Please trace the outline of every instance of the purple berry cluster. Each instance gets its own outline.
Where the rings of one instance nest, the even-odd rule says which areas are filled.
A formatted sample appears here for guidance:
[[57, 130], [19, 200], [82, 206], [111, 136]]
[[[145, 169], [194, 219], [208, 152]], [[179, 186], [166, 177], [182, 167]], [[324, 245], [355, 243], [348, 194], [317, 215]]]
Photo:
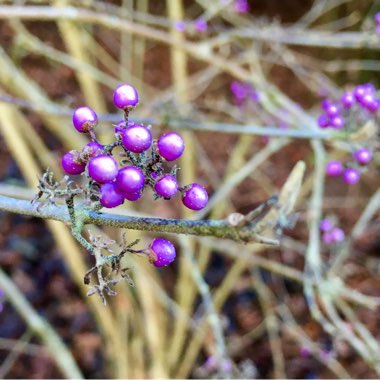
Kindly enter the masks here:
[[356, 120], [362, 122], [374, 116], [380, 107], [380, 99], [377, 98], [376, 93], [376, 88], [370, 83], [365, 84], [357, 85], [353, 90], [343, 93], [339, 101], [333, 101], [327, 98], [321, 102], [321, 106], [323, 113], [318, 117], [317, 121], [320, 128], [329, 128], [342, 129], [348, 124], [356, 124]]
[[[205, 207], [208, 201], [208, 195], [204, 187], [197, 183], [194, 183], [184, 187], [180, 187], [176, 178], [176, 168], [169, 173], [164, 172], [164, 164], [177, 160], [184, 153], [185, 145], [181, 135], [175, 132], [168, 132], [159, 137], [157, 141], [153, 139], [150, 129], [142, 124], [136, 124], [128, 120], [128, 114], [139, 102], [138, 94], [135, 88], [128, 84], [121, 84], [114, 90], [113, 101], [115, 106], [125, 111], [125, 119], [116, 124], [115, 129], [116, 142], [105, 147], [96, 140], [94, 129], [99, 119], [96, 114], [90, 107], [81, 107], [75, 110], [73, 117], [73, 125], [80, 133], [89, 133], [93, 141], [87, 144], [81, 152], [71, 151], [65, 154], [62, 159], [62, 166], [67, 174], [74, 175], [84, 173], [90, 178], [90, 186], [99, 188], [99, 202], [103, 207], [112, 208], [121, 205], [125, 200], [133, 202], [141, 198], [145, 188], [149, 186], [153, 189], [156, 198], [170, 199], [178, 193], [182, 193], [182, 201], [185, 206], [193, 210], [199, 210]], [[112, 154], [112, 149], [117, 146], [121, 146], [124, 150], [125, 159], [119, 163]]]
[[249, 101], [251, 101], [255, 103], [259, 102], [259, 95], [257, 91], [255, 90], [251, 84], [241, 82], [237, 81], [233, 81], [230, 86], [230, 90], [232, 95], [233, 101], [236, 105], [241, 106], [248, 102]]
[[[81, 151], [70, 151], [62, 156], [62, 166], [65, 172], [70, 175], [76, 175], [83, 174], [88, 180], [88, 192], [91, 201], [98, 201], [102, 207], [111, 208], [117, 207], [127, 201], [134, 202], [141, 198], [145, 189], [149, 186], [153, 191], [156, 199], [161, 198], [168, 200], [180, 193], [182, 197], [182, 204], [192, 210], [201, 210], [208, 204], [208, 194], [205, 188], [196, 182], [183, 187], [179, 186], [176, 175], [178, 169], [174, 167], [168, 173], [164, 170], [168, 162], [173, 162], [182, 156], [185, 148], [184, 140], [178, 132], [167, 132], [154, 141], [149, 127], [128, 120], [129, 114], [138, 104], [139, 100], [138, 91], [130, 84], [120, 84], [115, 90], [113, 96], [113, 102], [116, 107], [124, 111], [124, 119], [115, 125], [115, 142], [104, 146], [97, 140], [94, 129], [99, 121], [95, 112], [89, 107], [80, 107], [74, 111], [72, 120], [75, 128], [79, 133], [88, 133], [92, 141], [85, 145]], [[175, 249], [171, 242], [163, 239], [155, 239], [147, 250], [140, 251], [147, 254], [151, 262], [158, 267], [169, 265], [175, 259], [176, 253]], [[120, 158], [114, 156], [113, 151], [115, 147], [121, 147], [123, 151]]]
[[322, 235], [322, 239], [324, 243], [328, 245], [335, 244], [343, 242], [345, 238], [345, 234], [343, 230], [341, 228], [334, 226], [334, 225], [333, 221], [327, 218], [320, 221], [320, 228]]
[[363, 147], [357, 149], [353, 152], [352, 159], [346, 167], [341, 161], [337, 160], [333, 160], [328, 162], [326, 166], [326, 174], [331, 177], [342, 177], [345, 183], [349, 185], [354, 185], [359, 182], [361, 176], [361, 172], [362, 168], [370, 163], [372, 159], [372, 151], [367, 148]]

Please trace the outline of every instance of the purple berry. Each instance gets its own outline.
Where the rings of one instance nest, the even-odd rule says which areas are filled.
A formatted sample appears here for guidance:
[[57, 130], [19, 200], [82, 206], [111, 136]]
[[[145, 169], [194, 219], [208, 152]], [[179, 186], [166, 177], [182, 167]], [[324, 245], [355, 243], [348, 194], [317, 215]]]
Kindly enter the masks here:
[[118, 206], [122, 204], [124, 202], [124, 198], [123, 194], [120, 193], [116, 187], [115, 183], [106, 183], [101, 186], [100, 191], [101, 196], [99, 200], [103, 207], [109, 208], [113, 208]]
[[349, 185], [353, 185], [357, 183], [360, 179], [360, 173], [357, 169], [353, 168], [348, 168], [344, 171], [343, 175], [343, 179], [345, 183]]
[[175, 195], [178, 190], [178, 184], [176, 178], [170, 175], [165, 175], [159, 179], [156, 183], [154, 187], [154, 188], [158, 195], [159, 195], [165, 198], [169, 198]]
[[318, 117], [317, 122], [320, 128], [326, 128], [328, 127], [330, 123], [330, 119], [324, 114], [323, 114]]
[[168, 132], [163, 135], [158, 139], [157, 146], [158, 151], [161, 156], [168, 161], [173, 161], [179, 158], [182, 154], [185, 148], [184, 142], [182, 138], [178, 133], [174, 132]]
[[113, 95], [113, 99], [114, 105], [118, 108], [123, 109], [136, 106], [138, 103], [138, 95], [137, 91], [132, 85], [126, 84], [120, 84], [115, 90]]
[[133, 124], [135, 125], [130, 126], [124, 130], [122, 137], [123, 146], [128, 150], [135, 153], [141, 153], [149, 149], [152, 143], [152, 136], [148, 128], [142, 125], [138, 124]]
[[367, 92], [366, 88], [362, 85], [359, 85], [354, 88], [353, 93], [354, 96], [357, 101], [360, 102], [361, 100]]
[[125, 193], [127, 192], [123, 193], [124, 198], [128, 200], [128, 201], [132, 201], [132, 202], [136, 201], [142, 197], [142, 192], [130, 193]]
[[74, 126], [77, 130], [78, 131], [82, 133], [86, 133], [88, 132], [95, 127], [98, 121], [98, 119], [96, 114], [90, 107], [84, 106], [86, 107], [81, 107], [76, 109], [73, 114], [72, 121]]
[[88, 166], [88, 170], [90, 177], [94, 180], [99, 183], [103, 183], [112, 182], [116, 177], [118, 173], [118, 166], [116, 160], [112, 157], [108, 155], [103, 154], [93, 157], [89, 162]]
[[380, 12], [377, 12], [374, 16], [374, 20], [376, 24], [380, 24]]
[[75, 175], [83, 173], [85, 169], [85, 164], [79, 160], [79, 152], [75, 151], [70, 151], [63, 156], [61, 162], [63, 168], [66, 173], [71, 175]]
[[142, 171], [139, 167], [133, 166], [128, 166], [119, 170], [119, 173], [117, 174], [116, 183], [119, 190], [124, 193], [130, 193], [128, 194], [136, 193], [140, 192], [144, 187], [145, 179], [144, 175]]
[[321, 231], [326, 232], [332, 230], [333, 226], [333, 224], [331, 220], [329, 219], [324, 219], [320, 221], [320, 225], [319, 226]]
[[329, 162], [328, 162], [326, 166], [326, 174], [329, 176], [338, 176], [342, 174], [343, 172], [343, 166], [341, 162], [336, 160], [334, 160]]
[[180, 32], [184, 32], [186, 28], [186, 26], [185, 22], [181, 20], [182, 21], [178, 21], [174, 23], [176, 24], [174, 25], [176, 30]]
[[325, 232], [322, 237], [322, 241], [326, 244], [331, 244], [333, 243], [333, 239], [332, 236], [331, 231], [327, 231], [329, 232]]
[[332, 103], [329, 99], [325, 99], [324, 100], [323, 99], [321, 103], [321, 107], [324, 111], [328, 111], [327, 110]]
[[345, 240], [345, 235], [344, 231], [340, 228], [335, 227], [331, 232], [330, 231], [332, 241], [335, 243], [339, 243]]
[[337, 129], [340, 129], [344, 127], [345, 125], [345, 121], [343, 117], [344, 116], [338, 115], [334, 117], [330, 120], [330, 124], [333, 128]]
[[352, 93], [348, 92], [344, 93], [341, 99], [341, 102], [344, 108], [347, 109], [351, 108], [354, 104], [355, 103], [355, 99]]
[[95, 156], [98, 153], [104, 148], [104, 146], [96, 142], [92, 141], [85, 145], [83, 149], [82, 150], [82, 154], [84, 154], [88, 157], [90, 158]]
[[339, 115], [339, 108], [337, 104], [335, 103], [331, 103], [327, 106], [326, 110], [326, 114], [330, 117], [332, 118], [338, 115]]
[[175, 248], [171, 242], [167, 240], [159, 238], [153, 240], [150, 246], [152, 252], [154, 257], [152, 260], [153, 265], [157, 267], [164, 267], [169, 265], [175, 260], [176, 256], [176, 252]]
[[188, 186], [187, 186], [182, 198], [182, 201], [185, 206], [190, 209], [195, 210], [200, 210], [204, 208], [207, 204], [208, 202], [208, 196], [207, 192], [204, 187], [197, 183], [194, 183]]
[[207, 21], [201, 17], [199, 17], [199, 18], [195, 20], [194, 25], [195, 29], [199, 32], [206, 32], [208, 28]]
[[357, 150], [356, 150], [353, 155], [354, 159], [361, 165], [365, 165], [369, 163], [371, 161], [372, 157], [372, 153], [369, 149], [365, 148], [361, 148]]
[[233, 9], [235, 13], [247, 13], [250, 11], [250, 7], [247, 0], [235, 0], [234, 3]]
[[360, 101], [361, 105], [369, 111], [371, 112], [375, 112], [377, 111], [379, 107], [379, 103], [377, 99], [374, 98], [373, 94], [369, 93], [366, 93], [361, 99]]
[[371, 103], [367, 104], [367, 109], [368, 111], [373, 113], [379, 110], [380, 106], [380, 100], [378, 99], [374, 99]]

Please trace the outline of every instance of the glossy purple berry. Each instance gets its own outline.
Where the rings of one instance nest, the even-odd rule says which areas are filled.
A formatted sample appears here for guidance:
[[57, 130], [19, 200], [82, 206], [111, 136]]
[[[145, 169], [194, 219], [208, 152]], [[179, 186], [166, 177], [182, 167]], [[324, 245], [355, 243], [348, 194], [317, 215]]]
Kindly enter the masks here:
[[82, 150], [82, 154], [86, 155], [86, 157], [90, 158], [95, 156], [98, 153], [104, 148], [104, 146], [96, 142], [92, 141], [85, 145], [83, 149]]
[[190, 209], [195, 210], [200, 210], [204, 208], [207, 204], [208, 202], [208, 196], [207, 192], [204, 187], [197, 183], [194, 183], [188, 186], [187, 186], [182, 198], [182, 201], [185, 206]]
[[356, 150], [353, 155], [354, 159], [361, 165], [365, 165], [369, 163], [371, 161], [372, 157], [372, 153], [369, 149], [365, 148], [361, 148], [357, 150]]
[[157, 238], [152, 241], [150, 248], [153, 254], [152, 262], [154, 266], [159, 267], [164, 267], [169, 265], [175, 260], [176, 256], [176, 252], [175, 248], [171, 242], [167, 240], [161, 238]]
[[94, 157], [89, 161], [88, 168], [88, 173], [92, 179], [99, 183], [103, 183], [112, 182], [116, 177], [118, 173], [118, 166], [116, 160], [112, 157], [108, 155], [103, 154]]
[[175, 195], [178, 190], [178, 184], [176, 178], [170, 175], [165, 175], [159, 179], [156, 183], [154, 187], [154, 188], [158, 195], [159, 195], [165, 198], [170, 198]]
[[331, 220], [329, 219], [324, 219], [320, 221], [320, 225], [319, 226], [321, 231], [326, 232], [327, 232], [333, 229], [333, 224]]
[[340, 129], [344, 127], [345, 125], [345, 121], [343, 117], [344, 116], [338, 115], [331, 118], [330, 123], [331, 127], [335, 128], [336, 129]]
[[135, 153], [141, 153], [149, 149], [152, 143], [152, 136], [148, 128], [139, 124], [135, 124], [125, 129], [122, 135], [122, 142], [124, 147], [128, 150]]
[[96, 113], [89, 107], [85, 106], [76, 109], [73, 114], [72, 121], [74, 126], [77, 130], [78, 131], [82, 133], [86, 133], [88, 132], [95, 127], [98, 121], [98, 119]]
[[208, 26], [207, 22], [204, 18], [200, 17], [194, 21], [194, 25], [195, 29], [199, 32], [206, 32], [208, 28]]
[[344, 241], [345, 237], [345, 233], [344, 232], [341, 228], [336, 227], [329, 233], [331, 233], [332, 241], [335, 243], [340, 243], [340, 242]]
[[367, 92], [366, 88], [362, 85], [359, 85], [354, 88], [353, 93], [354, 96], [357, 101], [360, 102], [361, 100]]
[[116, 184], [118, 188], [121, 192], [131, 194], [140, 192], [144, 188], [145, 179], [144, 175], [142, 171], [139, 167], [133, 166], [128, 166], [119, 170], [116, 179]]
[[158, 151], [161, 156], [168, 161], [173, 161], [179, 158], [182, 154], [184, 152], [185, 146], [184, 142], [182, 138], [178, 133], [174, 132], [168, 132], [163, 135], [158, 139], [157, 146]]
[[250, 11], [250, 7], [248, 1], [246, 0], [235, 0], [234, 2], [233, 9], [235, 13], [247, 13]]
[[79, 152], [75, 151], [70, 151], [65, 154], [62, 158], [61, 163], [64, 170], [67, 174], [74, 175], [80, 174], [84, 172], [85, 168], [85, 164], [79, 160]]
[[113, 95], [113, 99], [114, 105], [118, 108], [123, 109], [136, 106], [138, 103], [138, 95], [137, 91], [132, 85], [126, 84], [120, 84], [115, 90]]
[[335, 103], [330, 103], [326, 108], [326, 114], [330, 117], [332, 118], [338, 115], [339, 115], [339, 108], [337, 104]]
[[335, 160], [328, 162], [326, 166], [326, 174], [329, 176], [340, 176], [343, 172], [343, 166], [341, 162], [336, 160]]
[[329, 99], [325, 99], [324, 100], [323, 99], [321, 103], [321, 107], [324, 111], [328, 111], [327, 110], [332, 103]]
[[130, 193], [125, 193], [124, 191], [123, 195], [125, 199], [132, 202], [136, 201], [142, 197], [142, 192]]
[[369, 111], [371, 112], [375, 112], [377, 111], [379, 107], [379, 103], [377, 99], [375, 99], [373, 94], [369, 93], [366, 93], [361, 99], [360, 101], [361, 105]]
[[119, 192], [119, 191], [116, 187], [115, 183], [106, 183], [101, 186], [100, 191], [101, 196], [99, 200], [102, 206], [108, 208], [112, 208], [116, 207], [120, 205], [124, 202], [124, 198], [123, 194]]
[[343, 179], [346, 184], [351, 185], [355, 185], [360, 179], [360, 173], [357, 169], [353, 168], [348, 168], [344, 171], [343, 175]]
[[328, 116], [324, 114], [323, 114], [318, 117], [317, 122], [320, 128], [327, 128], [329, 126], [330, 122], [330, 120]]
[[351, 108], [354, 104], [355, 103], [355, 99], [352, 93], [348, 92], [345, 92], [341, 98], [341, 102], [344, 108], [347, 109]]

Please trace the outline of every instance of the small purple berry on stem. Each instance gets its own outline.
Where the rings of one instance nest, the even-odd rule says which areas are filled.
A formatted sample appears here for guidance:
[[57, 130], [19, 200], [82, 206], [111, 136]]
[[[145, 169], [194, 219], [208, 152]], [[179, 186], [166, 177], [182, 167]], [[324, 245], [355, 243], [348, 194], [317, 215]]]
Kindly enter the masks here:
[[328, 116], [324, 114], [322, 114], [318, 117], [317, 122], [320, 128], [327, 128], [329, 126], [330, 122], [330, 120]]
[[200, 17], [194, 21], [194, 25], [195, 29], [199, 32], [206, 32], [208, 28], [208, 25], [206, 20], [201, 17]]
[[168, 132], [163, 135], [158, 139], [157, 146], [158, 152], [165, 160], [169, 161], [173, 161], [179, 158], [183, 154], [185, 147], [184, 141], [178, 133], [174, 132]]
[[118, 173], [118, 166], [116, 160], [112, 157], [108, 155], [99, 155], [92, 158], [89, 162], [88, 166], [88, 170], [90, 177], [94, 180], [99, 183], [103, 183], [112, 182], [116, 177]]
[[326, 166], [326, 173], [327, 175], [332, 177], [335, 176], [340, 176], [343, 172], [343, 166], [341, 162], [337, 160], [333, 160], [333, 161], [328, 162]]
[[129, 201], [134, 202], [141, 198], [142, 196], [142, 192], [130, 193], [128, 193], [124, 192], [123, 195], [125, 199]]
[[359, 182], [360, 178], [360, 173], [357, 169], [353, 168], [348, 168], [344, 171], [343, 175], [343, 179], [346, 184], [350, 185], [354, 185]]
[[321, 231], [326, 232], [327, 232], [333, 229], [333, 224], [331, 220], [329, 219], [324, 219], [320, 221], [320, 225], [319, 226]]
[[77, 130], [78, 132], [83, 133], [87, 133], [95, 127], [98, 121], [97, 115], [96, 114], [90, 107], [84, 106], [85, 107], [80, 107], [75, 110], [73, 114], [72, 121], [74, 126]]
[[331, 232], [332, 241], [335, 243], [338, 243], [344, 241], [345, 237], [345, 235], [344, 231], [340, 228], [336, 227]]
[[95, 156], [98, 153], [104, 148], [104, 146], [96, 142], [92, 141], [85, 145], [83, 149], [82, 150], [82, 154], [83, 154], [90, 158]]
[[206, 189], [198, 183], [193, 183], [185, 188], [182, 199], [183, 204], [188, 208], [194, 210], [201, 210], [207, 205], [208, 201], [208, 195]]
[[355, 99], [352, 93], [348, 92], [345, 92], [341, 98], [341, 102], [344, 108], [347, 109], [351, 108], [354, 104], [355, 103]]
[[176, 251], [174, 245], [169, 241], [161, 238], [157, 238], [153, 240], [150, 246], [150, 250], [151, 250], [153, 254], [151, 260], [152, 264], [157, 267], [164, 267], [169, 265], [175, 260], [176, 256]]
[[123, 193], [127, 193], [131, 194], [140, 192], [143, 188], [145, 183], [145, 179], [144, 175], [142, 171], [139, 167], [133, 166], [128, 166], [119, 170], [116, 179], [116, 184], [119, 190]]
[[339, 108], [337, 104], [335, 103], [330, 103], [326, 108], [326, 114], [330, 117], [332, 118], [338, 115], [339, 115]]
[[361, 100], [367, 92], [366, 87], [365, 89], [364, 85], [359, 85], [355, 87], [353, 91], [353, 94], [355, 98], [358, 102], [361, 102]]
[[124, 147], [128, 150], [135, 153], [141, 153], [149, 149], [152, 143], [152, 137], [151, 133], [148, 128], [142, 125], [138, 124], [133, 124], [135, 125], [130, 126], [123, 131], [122, 138], [122, 142]]
[[124, 198], [123, 194], [120, 193], [116, 187], [115, 183], [106, 183], [101, 186], [100, 191], [101, 196], [99, 200], [103, 207], [109, 208], [113, 208], [118, 206], [122, 204], [124, 202]]
[[131, 85], [122, 83], [115, 90], [113, 96], [113, 100], [114, 104], [116, 107], [121, 109], [125, 109], [129, 107], [133, 107], [137, 105], [139, 100], [137, 90]]
[[246, 0], [235, 0], [234, 2], [233, 9], [235, 13], [247, 13], [250, 11], [250, 7], [248, 1]]
[[65, 154], [62, 158], [61, 163], [64, 170], [67, 174], [73, 175], [77, 175], [83, 173], [85, 169], [85, 164], [79, 160], [79, 152], [75, 151], [70, 151]]
[[361, 148], [357, 150], [356, 150], [353, 155], [354, 159], [361, 165], [366, 165], [371, 161], [372, 157], [372, 153], [369, 149], [365, 148]]
[[344, 127], [345, 125], [345, 121], [343, 117], [344, 116], [338, 115], [335, 116], [331, 118], [333, 119], [330, 120], [330, 124], [333, 128], [338, 129], [340, 129]]
[[165, 198], [170, 198], [176, 194], [178, 190], [178, 184], [176, 178], [170, 175], [165, 175], [159, 179], [156, 183], [154, 187], [154, 188], [158, 195], [159, 195]]

